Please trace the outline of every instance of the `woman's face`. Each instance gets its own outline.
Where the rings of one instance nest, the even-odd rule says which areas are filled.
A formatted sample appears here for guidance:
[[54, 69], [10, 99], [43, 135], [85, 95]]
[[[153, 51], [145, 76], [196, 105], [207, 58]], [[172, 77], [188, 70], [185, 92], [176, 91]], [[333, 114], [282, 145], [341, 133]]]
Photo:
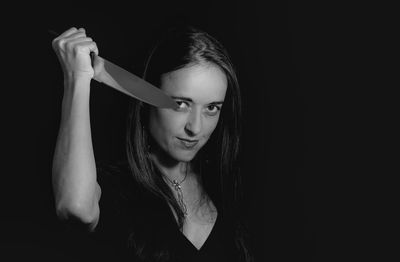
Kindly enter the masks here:
[[226, 76], [220, 68], [212, 64], [202, 63], [183, 68], [169, 73], [162, 76], [161, 81], [161, 89], [174, 99], [180, 107], [178, 109], [152, 108], [149, 115], [149, 127], [151, 135], [160, 147], [168, 156], [177, 161], [183, 162], [187, 162], [193, 159], [198, 151], [203, 147], [208, 140], [215, 129], [219, 120], [220, 112], [225, 96], [227, 88], [227, 81]]

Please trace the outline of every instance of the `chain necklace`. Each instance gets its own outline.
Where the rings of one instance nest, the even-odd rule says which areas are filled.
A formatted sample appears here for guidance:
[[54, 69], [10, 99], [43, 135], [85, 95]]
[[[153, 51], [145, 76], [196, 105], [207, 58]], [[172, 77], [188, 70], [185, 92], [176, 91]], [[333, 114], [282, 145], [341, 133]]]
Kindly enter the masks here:
[[167, 179], [172, 185], [174, 189], [177, 193], [178, 197], [178, 202], [181, 207], [182, 210], [185, 216], [187, 216], [187, 208], [183, 200], [183, 195], [181, 187], [182, 184], [185, 180], [188, 174], [187, 168], [186, 167], [186, 172], [185, 176], [181, 182], [179, 182], [176, 180], [170, 180], [165, 174], [165, 176]]

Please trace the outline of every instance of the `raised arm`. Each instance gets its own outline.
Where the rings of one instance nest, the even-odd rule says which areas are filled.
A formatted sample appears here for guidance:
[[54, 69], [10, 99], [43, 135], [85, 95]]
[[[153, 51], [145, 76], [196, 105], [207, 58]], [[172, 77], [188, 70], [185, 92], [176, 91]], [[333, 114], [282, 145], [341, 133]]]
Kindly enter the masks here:
[[90, 52], [99, 53], [96, 44], [91, 38], [87, 37], [84, 29], [77, 29], [73, 27], [66, 31], [52, 41], [53, 48], [58, 57], [64, 73], [64, 92], [63, 96], [61, 120], [54, 154], [52, 170], [52, 179], [57, 215], [62, 219], [78, 219], [89, 226], [90, 230], [94, 229], [97, 224], [99, 216], [99, 207], [98, 203], [101, 194], [101, 190], [96, 180], [96, 168], [91, 134], [89, 106], [90, 90], [90, 81], [99, 67], [99, 61], [95, 61], [94, 70], [91, 64]]

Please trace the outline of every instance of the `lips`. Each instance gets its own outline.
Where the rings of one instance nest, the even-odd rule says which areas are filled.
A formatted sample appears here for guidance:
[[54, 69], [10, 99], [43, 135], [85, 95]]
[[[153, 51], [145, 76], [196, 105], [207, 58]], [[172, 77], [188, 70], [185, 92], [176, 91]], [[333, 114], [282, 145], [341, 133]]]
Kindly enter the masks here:
[[181, 146], [186, 149], [192, 149], [198, 144], [199, 140], [194, 140], [179, 138], [178, 136], [178, 139], [180, 143]]

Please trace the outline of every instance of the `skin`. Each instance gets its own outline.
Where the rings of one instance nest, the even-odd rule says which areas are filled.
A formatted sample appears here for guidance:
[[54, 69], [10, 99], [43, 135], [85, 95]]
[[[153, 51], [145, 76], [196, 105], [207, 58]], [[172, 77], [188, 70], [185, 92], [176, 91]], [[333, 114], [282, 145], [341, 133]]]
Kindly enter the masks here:
[[[170, 180], [185, 181], [181, 185], [185, 204], [189, 210], [183, 226], [183, 233], [197, 249], [201, 248], [210, 233], [217, 218], [217, 211], [213, 203], [205, 194], [197, 175], [190, 169], [190, 162], [207, 142], [214, 131], [218, 123], [223, 102], [225, 98], [227, 87], [227, 81], [226, 76], [220, 68], [210, 63], [202, 63], [191, 65], [167, 74], [162, 77], [161, 89], [176, 100], [179, 106], [178, 110], [170, 109], [152, 108], [149, 115], [149, 129], [151, 134], [158, 146], [152, 153], [153, 160]], [[182, 139], [196, 141], [194, 144], [185, 145]], [[177, 195], [176, 191], [171, 190]]]
[[98, 202], [102, 191], [96, 181], [96, 169], [92, 143], [90, 121], [89, 104], [91, 79], [99, 70], [101, 63], [95, 61], [93, 70], [89, 54], [92, 51], [98, 54], [98, 49], [96, 44], [91, 38], [87, 37], [84, 29], [72, 27], [64, 32], [52, 41], [52, 46], [60, 62], [64, 75], [64, 89], [61, 120], [53, 159], [52, 174], [52, 181], [57, 215], [62, 219], [77, 218], [89, 226], [90, 230], [94, 230], [99, 218], [99, 209]]
[[[227, 80], [225, 74], [215, 65], [204, 63], [200, 63], [163, 75], [161, 89], [171, 96], [180, 97], [175, 99], [180, 106], [178, 110], [153, 108], [150, 113], [149, 126], [150, 132], [158, 146], [153, 150], [152, 157], [154, 161], [169, 178], [181, 181], [188, 170], [187, 177], [182, 185], [182, 190], [185, 203], [188, 208], [189, 214], [183, 226], [183, 233], [196, 248], [200, 249], [209, 235], [215, 222], [217, 213], [214, 205], [205, 195], [197, 176], [190, 167], [190, 162], [206, 143], [217, 125], [220, 113], [213, 103], [224, 101], [227, 87]], [[103, 65], [101, 60], [96, 58], [92, 69], [89, 52], [93, 51], [98, 54], [96, 43], [86, 35], [85, 30], [72, 27], [53, 40], [52, 45], [61, 65], [64, 75], [64, 91], [60, 126], [53, 160], [52, 173], [53, 188], [57, 215], [62, 219], [76, 218], [88, 225], [91, 231], [95, 228], [99, 220], [100, 211], [98, 203], [101, 196], [101, 189], [97, 181], [96, 166], [93, 150], [90, 122], [89, 102], [90, 94], [90, 81], [100, 70]], [[197, 145], [186, 147], [178, 138], [198, 140]]]
[[[179, 106], [177, 110], [158, 108], [152, 108], [149, 118], [149, 128], [152, 136], [164, 153], [165, 162], [172, 162], [172, 165], [184, 162], [188, 162], [192, 160], [198, 152], [206, 143], [217, 126], [223, 101], [224, 101], [227, 88], [227, 80], [225, 74], [217, 66], [207, 63], [202, 63], [189, 66], [167, 74], [162, 77], [162, 82], [161, 89], [169, 95], [173, 97]], [[185, 140], [196, 141], [194, 147], [189, 143], [187, 148]]]

